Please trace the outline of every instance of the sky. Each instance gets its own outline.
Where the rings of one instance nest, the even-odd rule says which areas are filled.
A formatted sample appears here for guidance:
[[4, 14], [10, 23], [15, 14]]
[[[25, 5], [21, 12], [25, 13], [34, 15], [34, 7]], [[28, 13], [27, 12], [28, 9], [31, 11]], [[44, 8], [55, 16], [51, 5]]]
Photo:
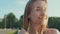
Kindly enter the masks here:
[[[26, 5], [29, 0], [0, 0], [0, 18], [4, 18], [4, 15], [6, 15], [10, 13], [11, 11], [16, 17], [17, 18], [19, 19], [22, 14], [23, 16], [25, 8]], [[48, 0], [48, 16], [53, 16], [60, 17], [60, 14], [59, 16], [60, 12], [60, 0]]]

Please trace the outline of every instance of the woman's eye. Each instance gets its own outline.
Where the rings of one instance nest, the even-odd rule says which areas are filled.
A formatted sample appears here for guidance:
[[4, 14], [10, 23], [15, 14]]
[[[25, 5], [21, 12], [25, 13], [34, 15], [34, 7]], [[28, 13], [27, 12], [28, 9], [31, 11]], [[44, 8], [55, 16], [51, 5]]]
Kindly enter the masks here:
[[37, 6], [36, 11], [41, 11], [41, 9], [42, 8], [38, 7]]

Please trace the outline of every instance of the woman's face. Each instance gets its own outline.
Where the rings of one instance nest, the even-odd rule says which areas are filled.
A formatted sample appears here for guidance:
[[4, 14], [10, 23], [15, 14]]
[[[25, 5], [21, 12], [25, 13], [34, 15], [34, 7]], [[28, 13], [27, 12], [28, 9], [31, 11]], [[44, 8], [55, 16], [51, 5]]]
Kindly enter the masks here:
[[31, 20], [33, 23], [31, 24], [37, 25], [37, 26], [42, 24], [46, 24], [47, 22], [47, 11], [46, 10], [47, 6], [45, 2], [43, 1], [37, 1], [35, 2], [34, 2], [31, 8], [31, 12], [29, 16], [30, 16]]

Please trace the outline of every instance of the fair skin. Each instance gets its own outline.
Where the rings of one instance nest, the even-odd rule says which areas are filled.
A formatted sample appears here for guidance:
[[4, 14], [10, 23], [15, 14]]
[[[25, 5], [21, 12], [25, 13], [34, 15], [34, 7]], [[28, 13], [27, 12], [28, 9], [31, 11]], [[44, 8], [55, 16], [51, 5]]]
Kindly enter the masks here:
[[[43, 1], [39, 1], [39, 0], [35, 2], [34, 2], [31, 8], [31, 11], [28, 17], [29, 19], [30, 17], [29, 26], [29, 30], [27, 31], [23, 29], [20, 31], [20, 34], [43, 34], [44, 31], [44, 34], [57, 34], [58, 32], [57, 31], [59, 30], [53, 29], [51, 28], [46, 28], [47, 24], [48, 20], [47, 9], [46, 10], [47, 4]], [[43, 27], [45, 27], [46, 29], [43, 30]]]
[[[46, 10], [47, 6], [48, 5], [44, 2], [46, 1], [41, 1], [37, 0], [39, 1], [34, 2], [32, 6], [31, 7], [31, 11], [29, 15], [28, 14], [28, 18], [30, 18], [30, 19], [29, 23], [28, 21], [29, 25], [27, 23], [25, 24], [29, 26], [28, 29], [29, 27], [28, 31], [27, 31], [23, 29], [20, 31], [20, 34], [54, 34], [58, 34], [58, 30], [57, 29], [47, 28], [46, 28], [48, 19], [47, 10], [46, 12], [47, 8]], [[44, 27], [45, 29], [43, 29]], [[45, 33], [43, 33], [43, 32], [44, 32]]]
[[[40, 30], [43, 26], [41, 26], [47, 24], [47, 19], [49, 19], [47, 18], [47, 11], [46, 11], [46, 7], [47, 7], [46, 4], [44, 1], [37, 1], [32, 5], [32, 8], [31, 8], [32, 9], [31, 12], [29, 16], [30, 16], [30, 19], [31, 19], [31, 23], [30, 23], [32, 27], [35, 28], [35, 30], [37, 30], [38, 31], [38, 29]], [[32, 24], [31, 23], [32, 23]]]

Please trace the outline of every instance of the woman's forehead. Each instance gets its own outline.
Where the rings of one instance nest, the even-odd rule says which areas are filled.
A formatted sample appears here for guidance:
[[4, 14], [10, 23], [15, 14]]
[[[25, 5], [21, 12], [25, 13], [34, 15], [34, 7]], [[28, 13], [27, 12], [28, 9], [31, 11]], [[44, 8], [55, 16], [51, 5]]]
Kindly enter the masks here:
[[37, 1], [33, 3], [33, 6], [36, 7], [37, 6], [46, 7], [48, 5], [44, 2], [46, 1]]

